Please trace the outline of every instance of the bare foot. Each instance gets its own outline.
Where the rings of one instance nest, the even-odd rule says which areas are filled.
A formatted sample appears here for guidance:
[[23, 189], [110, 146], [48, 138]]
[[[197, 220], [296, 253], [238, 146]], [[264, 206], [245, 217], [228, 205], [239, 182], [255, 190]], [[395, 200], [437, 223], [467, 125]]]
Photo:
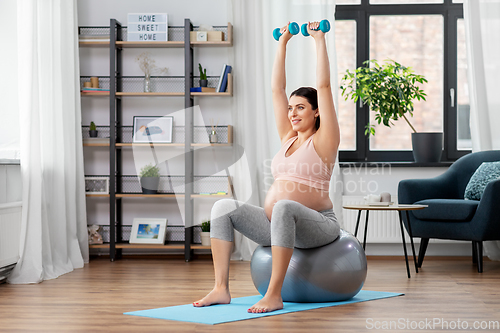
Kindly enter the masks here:
[[217, 304], [229, 304], [231, 300], [230, 291], [226, 288], [220, 287], [216, 287], [208, 294], [202, 299], [196, 302], [192, 302], [195, 307], [200, 307], [212, 305]]
[[253, 313], [261, 313], [270, 312], [278, 310], [283, 309], [283, 302], [281, 297], [269, 296], [266, 294], [263, 299], [262, 299], [248, 310], [248, 312]]

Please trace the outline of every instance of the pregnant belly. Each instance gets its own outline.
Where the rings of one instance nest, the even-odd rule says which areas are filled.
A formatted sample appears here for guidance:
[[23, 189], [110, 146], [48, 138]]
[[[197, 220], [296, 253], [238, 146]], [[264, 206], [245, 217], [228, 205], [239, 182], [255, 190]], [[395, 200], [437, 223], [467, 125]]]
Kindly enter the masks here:
[[280, 180], [274, 182], [267, 194], [264, 207], [268, 219], [271, 220], [272, 212], [273, 208], [277, 201], [282, 200], [292, 200], [300, 203], [309, 208], [320, 211], [333, 208], [333, 205], [329, 197], [329, 193], [319, 189], [308, 186], [307, 185], [290, 181]]

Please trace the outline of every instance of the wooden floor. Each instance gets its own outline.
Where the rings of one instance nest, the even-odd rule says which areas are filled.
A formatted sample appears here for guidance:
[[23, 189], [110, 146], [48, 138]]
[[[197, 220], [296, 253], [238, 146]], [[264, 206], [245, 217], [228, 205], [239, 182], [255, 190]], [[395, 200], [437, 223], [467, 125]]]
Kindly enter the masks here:
[[[254, 319], [212, 326], [123, 315], [124, 312], [190, 303], [200, 298], [211, 289], [213, 282], [213, 272], [211, 260], [200, 259], [187, 263], [180, 259], [125, 259], [114, 262], [101, 258], [92, 260], [85, 267], [56, 279], [36, 285], [0, 285], [0, 332], [46, 331], [51, 332], [284, 332], [359, 332], [386, 323], [413, 325], [438, 319], [462, 324], [466, 320], [470, 328], [475, 321], [500, 321], [500, 262], [484, 261], [484, 273], [479, 274], [469, 259], [458, 259], [446, 258], [426, 260], [420, 273], [416, 274], [412, 268], [412, 278], [408, 280], [403, 258], [369, 259], [367, 278], [363, 289], [404, 293], [405, 296]], [[256, 291], [251, 280], [248, 262], [232, 262], [230, 274], [232, 297], [255, 295]], [[434, 326], [442, 333], [441, 326]]]

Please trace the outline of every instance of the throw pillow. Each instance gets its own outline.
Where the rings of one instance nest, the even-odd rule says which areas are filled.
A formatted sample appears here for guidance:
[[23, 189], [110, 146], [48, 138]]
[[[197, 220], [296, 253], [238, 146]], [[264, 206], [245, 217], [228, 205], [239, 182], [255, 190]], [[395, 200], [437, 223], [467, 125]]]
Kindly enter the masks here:
[[477, 168], [475, 172], [470, 179], [466, 187], [465, 191], [464, 198], [470, 200], [481, 200], [481, 197], [488, 183], [492, 181], [500, 178], [500, 161], [496, 162], [484, 162]]

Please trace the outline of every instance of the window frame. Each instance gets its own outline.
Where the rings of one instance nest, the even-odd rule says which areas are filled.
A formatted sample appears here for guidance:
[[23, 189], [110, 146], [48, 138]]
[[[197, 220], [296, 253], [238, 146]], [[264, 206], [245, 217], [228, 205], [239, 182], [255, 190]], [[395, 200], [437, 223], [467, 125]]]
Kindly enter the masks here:
[[[370, 59], [369, 51], [370, 31], [369, 21], [371, 16], [382, 15], [442, 15], [444, 23], [443, 82], [443, 122], [444, 144], [441, 162], [451, 162], [471, 152], [471, 150], [457, 150], [457, 143], [457, 45], [457, 20], [463, 17], [463, 3], [452, 3], [452, 0], [446, 0], [441, 4], [370, 4], [368, 0], [361, 0], [361, 4], [349, 5], [336, 5], [335, 20], [356, 20], [356, 68], [363, 66], [363, 61]], [[360, 100], [356, 105], [356, 150], [339, 150], [339, 162], [414, 162], [412, 150], [370, 150], [369, 137], [364, 134], [365, 126], [369, 121], [370, 111], [367, 105], [360, 106]], [[454, 107], [451, 106], [450, 89], [454, 89]]]

